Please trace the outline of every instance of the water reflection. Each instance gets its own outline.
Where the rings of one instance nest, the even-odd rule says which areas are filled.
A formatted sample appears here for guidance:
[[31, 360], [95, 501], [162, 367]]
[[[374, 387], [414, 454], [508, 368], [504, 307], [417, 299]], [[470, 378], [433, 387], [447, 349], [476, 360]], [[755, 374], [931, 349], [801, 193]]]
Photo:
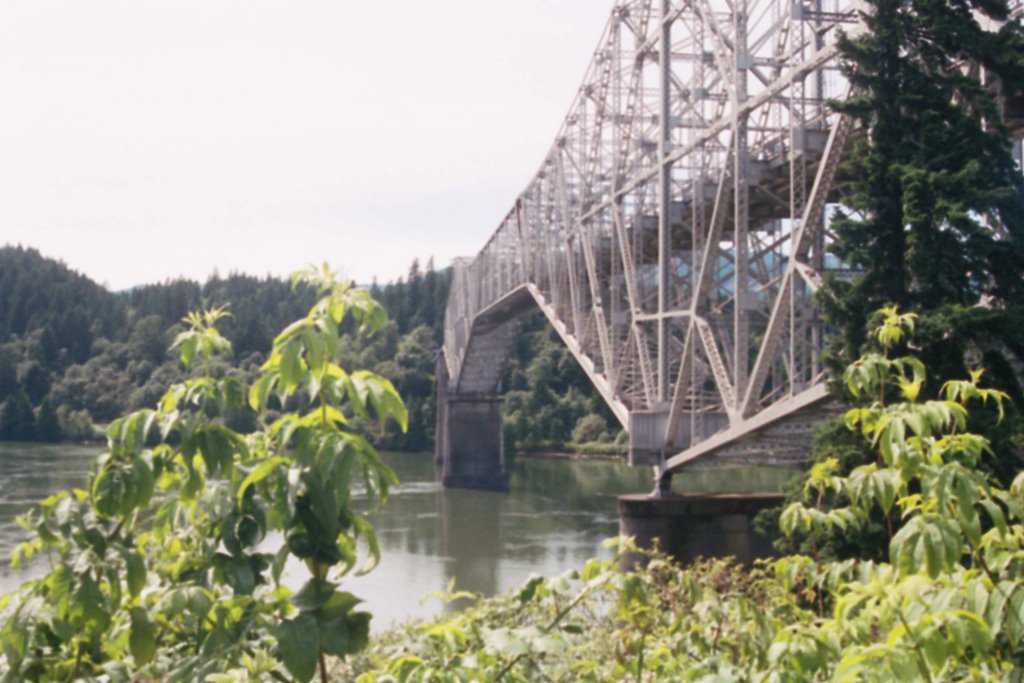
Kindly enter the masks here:
[[[457, 589], [489, 595], [513, 589], [533, 573], [552, 575], [581, 564], [588, 558], [602, 554], [601, 541], [617, 533], [616, 495], [651, 490], [652, 480], [648, 469], [632, 469], [618, 462], [528, 458], [517, 458], [511, 465], [510, 494], [442, 488], [430, 454], [385, 453], [384, 458], [395, 469], [402, 483], [374, 519], [383, 553], [380, 565], [366, 576], [344, 579], [344, 587], [366, 600], [376, 630], [412, 617], [435, 615], [441, 608], [439, 601], [420, 602], [426, 594], [443, 590], [452, 579]], [[0, 445], [0, 551], [5, 558], [22, 536], [12, 522], [15, 515], [56, 490], [82, 485], [96, 447]], [[750, 491], [778, 490], [789, 473], [763, 468], [724, 471], [698, 471], [676, 477], [675, 488], [681, 491], [743, 490]], [[288, 566], [289, 582], [296, 586], [305, 581], [307, 572], [299, 562]], [[0, 570], [0, 592], [8, 590], [24, 577]]]
[[504, 504], [507, 498], [504, 494], [491, 492], [486, 495], [478, 495], [476, 491], [442, 489], [436, 497], [438, 513], [437, 522], [440, 556], [444, 562], [444, 573], [446, 580], [453, 580], [459, 589], [488, 595], [497, 593], [499, 581], [499, 565], [506, 543], [504, 538], [502, 521]]
[[[375, 614], [374, 628], [379, 630], [395, 620], [434, 615], [442, 608], [438, 602], [419, 602], [426, 593], [442, 591], [451, 579], [457, 589], [489, 595], [509, 590], [521, 584], [532, 572], [552, 576], [602, 554], [601, 541], [618, 533], [616, 495], [647, 491], [653, 486], [649, 469], [635, 469], [613, 461], [581, 461], [550, 458], [516, 458], [511, 465], [510, 494], [444, 488], [439, 485], [430, 454], [389, 454], [384, 458], [395, 469], [402, 484], [375, 519], [383, 554], [380, 567], [369, 575], [347, 580], [348, 589], [367, 599], [367, 607]], [[679, 492], [779, 490], [792, 472], [770, 468], [746, 468], [727, 470], [699, 470], [677, 477], [673, 487]]]
[[28, 444], [0, 442], [0, 593], [7, 591], [27, 576], [22, 572], [17, 572], [10, 567], [9, 558], [15, 547], [25, 539], [25, 534], [15, 523], [15, 518], [52, 493], [66, 489], [84, 487], [86, 476], [95, 455], [100, 451], [100, 447], [59, 444]]

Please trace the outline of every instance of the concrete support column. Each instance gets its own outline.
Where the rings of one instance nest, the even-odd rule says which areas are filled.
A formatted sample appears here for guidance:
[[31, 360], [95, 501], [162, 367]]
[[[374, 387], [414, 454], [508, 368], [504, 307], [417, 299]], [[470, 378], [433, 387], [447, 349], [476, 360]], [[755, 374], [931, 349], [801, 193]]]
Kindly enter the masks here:
[[[641, 494], [618, 497], [618, 507], [620, 522], [619, 531], [621, 535], [635, 537], [637, 545], [643, 548], [651, 548], [656, 540], [662, 550], [685, 565], [699, 558], [732, 556], [748, 567], [756, 559], [775, 555], [771, 542], [753, 533], [752, 518], [761, 510], [781, 503], [783, 495], [774, 493], [751, 493], [747, 494], [698, 494], [676, 495], [664, 498], [654, 498]], [[636, 558], [627, 558], [626, 564], [631, 566], [636, 562]]]
[[[508, 491], [508, 476], [503, 447], [502, 414], [503, 398], [488, 396], [469, 396], [449, 395], [445, 402], [445, 421], [442, 445], [442, 480], [445, 487]], [[442, 427], [439, 414], [439, 432]]]
[[437, 466], [443, 465], [446, 450], [447, 434], [447, 404], [449, 376], [445, 355], [443, 351], [437, 354], [435, 361], [435, 377], [436, 381], [435, 388], [435, 448], [434, 461]]

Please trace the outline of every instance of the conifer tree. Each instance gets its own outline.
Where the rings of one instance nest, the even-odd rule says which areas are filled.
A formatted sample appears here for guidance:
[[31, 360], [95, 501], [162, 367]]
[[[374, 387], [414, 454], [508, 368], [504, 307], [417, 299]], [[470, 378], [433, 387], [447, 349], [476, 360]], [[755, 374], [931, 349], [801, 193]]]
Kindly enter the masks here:
[[17, 441], [32, 441], [35, 436], [35, 416], [29, 399], [25, 391], [21, 390], [8, 398], [0, 409], [0, 440]]
[[[852, 196], [832, 224], [837, 238], [831, 249], [857, 276], [826, 279], [821, 298], [825, 318], [837, 328], [832, 350], [834, 370], [860, 355], [871, 314], [886, 303], [920, 314], [918, 341], [923, 344], [922, 355], [933, 374], [931, 390], [938, 390], [938, 379], [963, 376], [966, 351], [980, 348], [988, 362], [1007, 349], [1024, 359], [1024, 335], [1021, 326], [1024, 290], [1024, 191], [995, 94], [1018, 95], [1024, 82], [1024, 41], [1017, 21], [997, 26], [1009, 16], [1006, 0], [867, 0], [866, 32], [839, 40], [845, 72], [858, 94], [833, 106], [856, 119], [865, 133], [857, 143], [846, 169], [851, 180]], [[1020, 399], [1019, 387], [1003, 385]]]
[[61, 440], [62, 434], [54, 402], [49, 395], [41, 403], [35, 422], [34, 435], [36, 440], [48, 442], [56, 442]]
[[[1024, 42], [1018, 22], [1008, 22], [1007, 0], [865, 0], [864, 32], [839, 39], [843, 71], [855, 89], [854, 96], [831, 105], [858, 123], [857, 140], [844, 170], [851, 192], [830, 226], [837, 239], [829, 247], [850, 270], [826, 278], [819, 295], [822, 312], [833, 329], [827, 356], [832, 376], [837, 379], [846, 365], [873, 348], [867, 334], [876, 311], [889, 304], [916, 315], [915, 350], [930, 372], [921, 395], [936, 396], [944, 381], [967, 376], [967, 364], [986, 367], [986, 381], [1011, 393], [1019, 410], [999, 423], [995, 409], [972, 411], [972, 423], [992, 436], [998, 458], [984, 459], [979, 465], [1008, 483], [1019, 470], [1023, 397], [1009, 359], [1024, 359], [1024, 191], [997, 96], [1018, 97], [1024, 85]], [[838, 418], [820, 429], [810, 456], [814, 463], [836, 458], [845, 472], [876, 457], [872, 450]], [[858, 530], [836, 535], [818, 549], [827, 556], [884, 559], [886, 527], [877, 515]], [[808, 549], [806, 538], [797, 535], [779, 545], [786, 550]], [[808, 475], [792, 484], [787, 502], [799, 500]], [[778, 516], [778, 511], [763, 515], [761, 525]]]

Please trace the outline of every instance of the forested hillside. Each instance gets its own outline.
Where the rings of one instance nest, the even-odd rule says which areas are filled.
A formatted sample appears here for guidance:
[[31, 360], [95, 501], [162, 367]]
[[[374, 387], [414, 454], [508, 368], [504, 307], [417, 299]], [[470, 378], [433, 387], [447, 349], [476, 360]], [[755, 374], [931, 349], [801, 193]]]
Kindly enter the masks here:
[[[152, 406], [170, 384], [183, 378], [179, 362], [167, 350], [188, 311], [225, 305], [230, 314], [219, 326], [234, 348], [233, 359], [216, 369], [221, 373], [252, 377], [265, 359], [276, 331], [305, 314], [314, 300], [309, 290], [294, 290], [288, 280], [237, 274], [211, 277], [204, 283], [180, 279], [114, 293], [33, 249], [0, 247], [0, 440], [80, 440], [92, 437], [95, 423], [105, 423], [131, 410]], [[368, 368], [391, 380], [405, 399], [411, 416], [407, 434], [391, 429], [375, 438], [380, 447], [418, 451], [432, 447], [434, 427], [434, 353], [441, 346], [450, 272], [414, 261], [405, 277], [382, 286], [373, 283], [371, 291], [387, 310], [392, 321], [372, 339], [358, 339], [351, 327], [341, 343], [343, 365]], [[506, 436], [510, 448], [561, 450], [577, 442], [611, 442], [618, 430], [572, 359], [541, 318], [526, 320], [502, 384], [508, 391]], [[244, 431], [254, 426], [255, 415], [247, 410], [228, 415], [233, 427]]]

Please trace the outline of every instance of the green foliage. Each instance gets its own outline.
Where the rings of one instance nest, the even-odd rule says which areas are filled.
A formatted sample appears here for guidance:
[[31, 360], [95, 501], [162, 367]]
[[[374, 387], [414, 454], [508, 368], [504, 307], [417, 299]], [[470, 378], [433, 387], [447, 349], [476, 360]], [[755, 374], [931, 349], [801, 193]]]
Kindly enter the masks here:
[[15, 441], [32, 441], [35, 437], [35, 418], [29, 398], [26, 392], [23, 390], [10, 396], [0, 407], [0, 439]]
[[94, 440], [96, 436], [96, 430], [87, 411], [82, 410], [78, 411], [71, 410], [62, 405], [57, 411], [57, 417], [62, 437], [67, 440], [81, 442]]
[[[561, 451], [576, 447], [592, 451], [591, 442], [613, 443], [619, 430], [618, 423], [564, 344], [542, 316], [537, 315], [524, 320], [508, 361], [501, 382], [504, 393], [504, 435], [509, 451]], [[606, 447], [609, 452], [624, 453], [624, 448]], [[582, 424], [586, 425], [578, 435], [575, 430]]]
[[37, 440], [42, 441], [55, 442], [60, 440], [63, 436], [58, 417], [56, 408], [53, 401], [48, 396], [40, 406], [36, 419], [34, 429], [34, 435]]
[[580, 418], [577, 420], [572, 432], [572, 438], [574, 442], [581, 443], [594, 442], [598, 441], [607, 434], [608, 429], [604, 418], [599, 415], [591, 414]]
[[[37, 412], [48, 397], [55, 408], [66, 439], [93, 439], [90, 422], [106, 423], [129, 411], [155, 405], [169, 385], [184, 381], [197, 370], [184, 370], [166, 346], [183, 330], [182, 320], [191, 310], [224, 308], [230, 315], [219, 320], [216, 327], [233, 348], [233, 358], [214, 357], [205, 371], [217, 379], [229, 376], [246, 383], [254, 382], [272, 349], [275, 331], [304, 314], [315, 301], [311, 288], [294, 289], [284, 280], [241, 275], [213, 276], [204, 283], [175, 279], [114, 294], [31, 250], [0, 248], [0, 292], [10, 296], [0, 299], [0, 404], [23, 389]], [[407, 403], [409, 426], [404, 432], [393, 422], [380, 429], [351, 414], [354, 426], [369, 428], [367, 437], [379, 449], [425, 451], [433, 446], [436, 400], [433, 357], [443, 341], [443, 321], [451, 275], [450, 269], [435, 270], [431, 261], [422, 269], [417, 261], [399, 281], [371, 288], [371, 295], [387, 309], [392, 320], [369, 338], [347, 320], [339, 327], [339, 358], [343, 365], [366, 368], [391, 381]], [[618, 426], [573, 359], [541, 318], [527, 321], [502, 384], [509, 391], [505, 414], [511, 449], [622, 453], [624, 448], [615, 445]], [[245, 435], [257, 428], [256, 415], [247, 403], [228, 406], [224, 424]], [[30, 313], [22, 326], [3, 328], [3, 311], [10, 309]], [[582, 419], [592, 426], [581, 440], [572, 434]], [[32, 286], [12, 286], [23, 279]]]
[[[817, 464], [802, 485], [805, 502], [792, 505], [782, 515], [783, 530], [817, 536], [844, 532], [865, 523], [873, 512], [898, 517], [902, 524], [887, 540], [887, 559], [830, 560], [797, 554], [763, 562], [748, 572], [723, 559], [681, 568], [655, 552], [644, 569], [629, 573], [618, 569], [621, 553], [638, 553], [627, 538], [615, 544], [617, 555], [553, 579], [531, 578], [518, 592], [488, 600], [451, 617], [388, 634], [337, 673], [362, 683], [486, 681], [903, 681], [1022, 680], [1024, 652], [1024, 472], [1006, 489], [975, 467], [991, 446], [985, 437], [965, 430], [971, 410], [988, 403], [998, 412], [1007, 395], [980, 385], [981, 373], [944, 385], [939, 399], [923, 399], [916, 381], [926, 370], [916, 358], [879, 353], [864, 356], [844, 373], [849, 387], [868, 401], [845, 414], [846, 425], [873, 449], [877, 459], [843, 476], [837, 459]], [[886, 310], [879, 338], [884, 350], [905, 341], [914, 319]], [[835, 502], [826, 510], [817, 503], [828, 494]]]
[[1006, 21], [1009, 11], [1006, 0], [974, 1], [867, 0], [862, 17], [867, 30], [838, 40], [844, 73], [856, 90], [851, 98], [831, 105], [854, 118], [866, 134], [859, 136], [845, 169], [851, 188], [830, 226], [837, 238], [830, 248], [850, 270], [826, 278], [819, 297], [826, 320], [839, 332], [831, 337], [831, 360], [834, 377], [863, 351], [872, 314], [884, 305], [897, 305], [920, 316], [915, 339], [920, 357], [930, 369], [932, 389], [967, 372], [966, 358], [970, 356], [1019, 401], [1022, 397], [1015, 373], [993, 373], [1011, 359], [1024, 359], [1020, 330], [1024, 286], [1024, 188], [995, 96], [1018, 97], [1024, 84], [1024, 40], [1019, 21]]
[[[841, 376], [850, 361], [885, 344], [900, 354], [908, 348], [904, 342], [869, 337], [877, 309], [894, 305], [914, 316], [914, 351], [928, 372], [892, 389], [918, 391], [917, 399], [939, 399], [941, 386], [976, 369], [985, 369], [987, 381], [1009, 395], [1005, 419], [990, 406], [971, 410], [969, 429], [987, 434], [996, 455], [979, 463], [1006, 488], [1024, 463], [1021, 435], [1024, 431], [1024, 390], [1021, 371], [1024, 354], [1024, 187], [996, 96], [1019, 100], [1024, 82], [1024, 38], [1019, 20], [1009, 20], [1007, 2], [891, 0], [867, 0], [862, 17], [867, 30], [838, 40], [843, 71], [854, 88], [853, 96], [831, 106], [853, 118], [860, 130], [844, 168], [848, 190], [829, 227], [835, 238], [829, 247], [844, 266], [825, 277], [818, 298], [824, 318], [832, 329], [825, 356], [835, 397], [844, 397]], [[855, 532], [819, 534], [817, 550], [834, 557], [879, 556], [879, 543], [899, 521], [875, 509]], [[818, 438], [810, 456], [815, 463], [838, 456], [842, 473], [869, 462], [875, 456], [862, 446], [837, 449], [835, 438]], [[778, 544], [790, 550], [808, 545], [784, 540]], [[820, 508], [831, 508], [833, 495], [825, 493]], [[836, 421], [827, 428], [831, 437], [844, 428]], [[858, 396], [847, 395], [847, 406], [860, 405]], [[880, 371], [863, 365], [861, 373]]]
[[[6, 667], [3, 680], [238, 680], [311, 679], [318, 668], [324, 673], [328, 656], [343, 657], [366, 647], [370, 615], [358, 610], [359, 599], [339, 589], [339, 579], [352, 570], [370, 571], [379, 558], [379, 547], [367, 513], [384, 502], [396, 478], [367, 440], [347, 426], [352, 415], [406, 426], [407, 412], [390, 382], [370, 372], [347, 370], [337, 363], [339, 330], [347, 318], [369, 335], [386, 323], [385, 311], [365, 292], [348, 286], [326, 267], [296, 275], [296, 285], [311, 288], [318, 298], [308, 314], [277, 335], [257, 380], [250, 387], [233, 375], [215, 375], [217, 363], [232, 347], [216, 328], [226, 315], [220, 307], [189, 315], [172, 346], [192, 376], [166, 390], [155, 409], [140, 410], [114, 421], [107, 430], [108, 450], [98, 457], [85, 489], [55, 494], [19, 521], [33, 536], [14, 553], [15, 565], [43, 554], [51, 570], [3, 600], [10, 616], [0, 632]], [[238, 434], [224, 423], [225, 413], [246, 403], [261, 416], [274, 404], [282, 413], [249, 435]], [[296, 594], [279, 583], [289, 557], [304, 563], [311, 576]], [[281, 534], [285, 544], [274, 554], [261, 544], [269, 534]], [[357, 481], [363, 489], [359, 506], [352, 499]]]
[[[190, 310], [225, 308], [231, 315], [218, 320], [218, 331], [233, 346], [233, 358], [215, 357], [208, 371], [217, 378], [230, 375], [246, 383], [254, 380], [271, 350], [276, 330], [304, 314], [315, 301], [312, 288], [293, 289], [286, 280], [233, 274], [225, 278], [215, 275], [202, 284], [179, 279], [114, 294], [34, 250], [0, 247], [0, 404], [23, 389], [37, 412], [48, 399], [55, 409], [67, 439], [92, 439], [91, 421], [106, 423], [129, 411], [151, 406], [159, 400], [167, 386], [183, 381], [189, 374], [166, 349], [182, 328], [182, 320]], [[369, 339], [347, 320], [339, 327], [341, 354], [348, 363], [372, 370], [390, 380], [408, 400], [410, 423], [406, 433], [392, 425], [369, 435], [377, 447], [423, 451], [431, 446], [434, 426], [433, 351], [440, 345], [450, 270], [436, 271], [429, 262], [424, 273], [416, 264], [407, 279], [375, 289], [374, 297], [394, 313], [392, 322]], [[225, 423], [243, 434], [256, 429], [256, 415], [246, 403], [229, 407]], [[21, 322], [6, 324], [13, 311]], [[72, 429], [64, 423], [74, 414]], [[20, 438], [37, 438], [34, 432]]]

